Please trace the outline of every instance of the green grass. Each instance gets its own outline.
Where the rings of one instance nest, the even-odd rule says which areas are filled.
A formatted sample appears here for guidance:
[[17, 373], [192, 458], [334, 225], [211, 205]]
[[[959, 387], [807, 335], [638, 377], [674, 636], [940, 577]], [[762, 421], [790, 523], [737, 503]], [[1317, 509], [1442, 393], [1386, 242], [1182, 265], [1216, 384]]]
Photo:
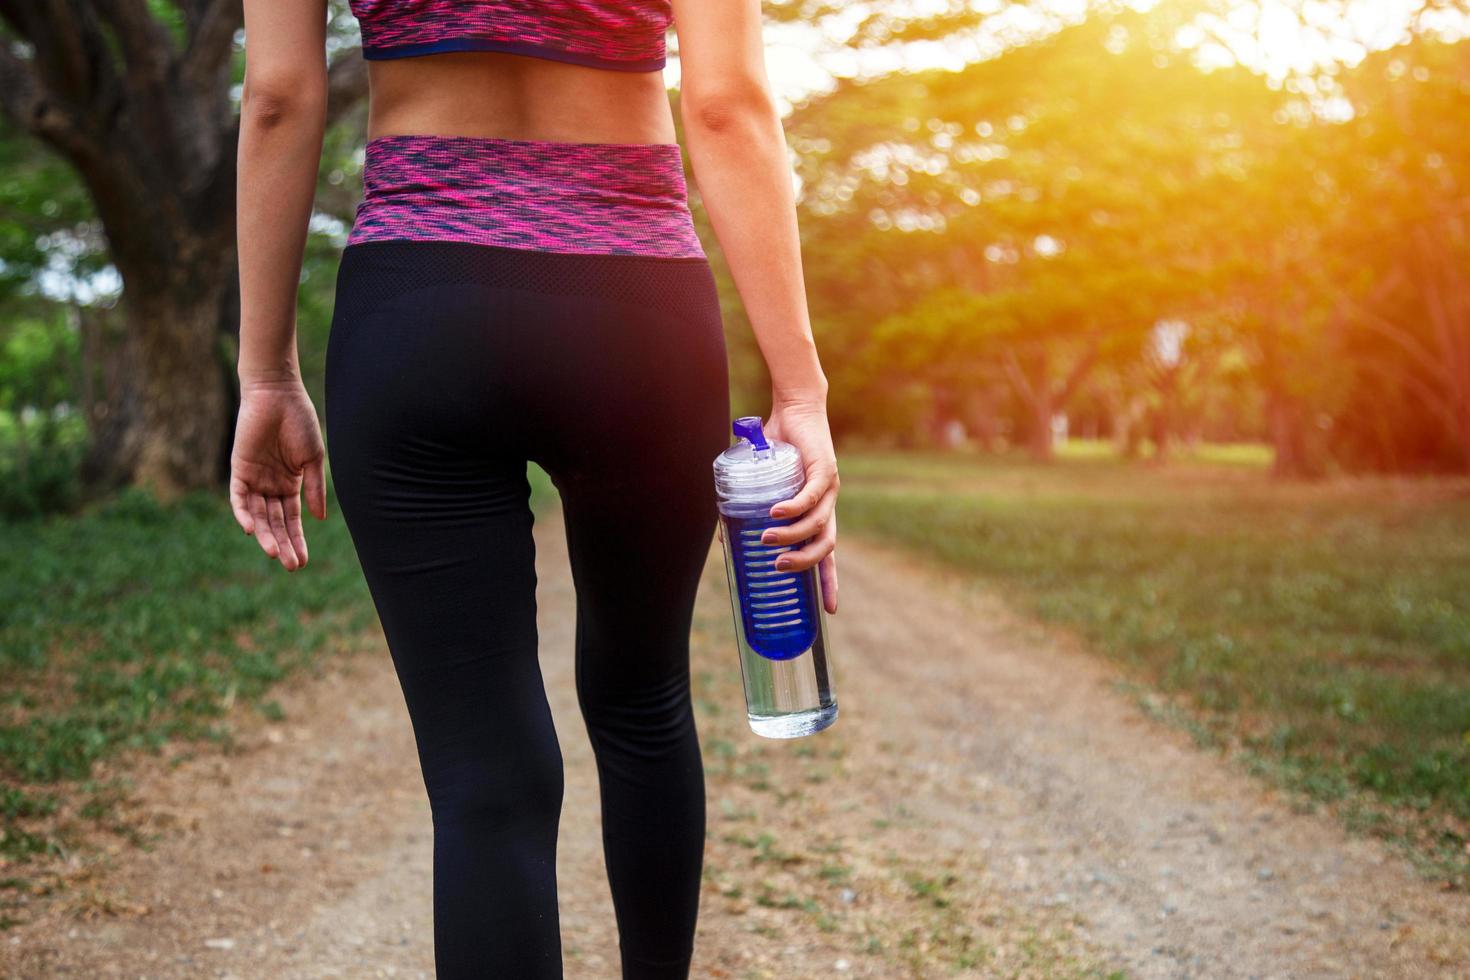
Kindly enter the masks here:
[[[199, 492], [167, 507], [141, 491], [126, 491], [82, 513], [0, 525], [0, 863], [65, 851], [78, 817], [103, 823], [122, 795], [97, 796], [90, 787], [97, 764], [125, 750], [157, 751], [172, 741], [229, 739], [225, 716], [233, 704], [249, 705], [272, 721], [284, 718], [281, 704], [268, 696], [272, 684], [340, 647], [352, 647], [377, 618], [335, 496], [330, 497], [328, 521], [305, 520], [311, 560], [303, 570], [288, 574], [237, 527], [223, 495]], [[532, 466], [532, 506], [543, 507], [555, 495], [548, 477]]]
[[[66, 829], [48, 820], [57, 798], [81, 800], [95, 764], [125, 749], [157, 750], [173, 739], [225, 739], [229, 733], [220, 721], [233, 703], [257, 704], [269, 714], [280, 706], [260, 700], [273, 683], [373, 623], [372, 609], [346, 530], [331, 500], [332, 520], [307, 525], [311, 564], [289, 575], [239, 531], [222, 496], [198, 493], [166, 508], [142, 492], [128, 491], [79, 515], [0, 525], [0, 777], [7, 786], [0, 816], [0, 851], [10, 858], [65, 847]], [[99, 819], [106, 815], [82, 808], [82, 814]]]
[[[1194, 463], [1209, 463], [1257, 468], [1266, 468], [1272, 463], [1273, 455], [1271, 447], [1256, 443], [1204, 443], [1193, 447], [1176, 446], [1170, 450], [1170, 458], [1177, 462]], [[1115, 442], [1105, 440], [1071, 439], [1057, 446], [1056, 453], [1062, 461], [1115, 461], [1118, 455]], [[1140, 459], [1148, 459], [1153, 453], [1153, 443], [1146, 439], [1140, 447]]]
[[1463, 887], [1470, 875], [1470, 481], [1377, 479], [1282, 485], [1265, 476], [1260, 455], [1234, 448], [1173, 466], [1126, 465], [1089, 451], [1047, 465], [967, 455], [844, 454], [842, 528], [877, 535], [974, 574], [1041, 619], [1077, 630], [1094, 649], [1123, 663], [1135, 680], [1173, 696], [1179, 718], [1202, 742], [1230, 747], [1262, 774], [1336, 806], [1351, 825], [1413, 843], [1413, 853]]
[[138, 492], [127, 492], [80, 517], [0, 526], [0, 607], [8, 611], [0, 625], [0, 670], [4, 677], [5, 724], [0, 725], [0, 768], [31, 783], [85, 777], [92, 761], [121, 745], [146, 745], [172, 733], [198, 734], [226, 699], [253, 698], [297, 661], [308, 660], [337, 630], [368, 625], [359, 574], [341, 520], [307, 524], [313, 559], [301, 574], [287, 575], [238, 530], [223, 499], [199, 493], [167, 508]]

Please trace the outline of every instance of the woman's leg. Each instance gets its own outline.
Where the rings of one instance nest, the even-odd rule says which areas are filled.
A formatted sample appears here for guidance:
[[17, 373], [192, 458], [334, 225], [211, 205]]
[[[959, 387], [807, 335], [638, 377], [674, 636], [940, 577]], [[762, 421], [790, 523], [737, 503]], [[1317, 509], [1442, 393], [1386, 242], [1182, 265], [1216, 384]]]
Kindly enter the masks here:
[[403, 680], [436, 817], [436, 945], [441, 980], [472, 974], [526, 978], [560, 975], [553, 869], [561, 760], [535, 661], [534, 575], [522, 460], [529, 456], [544, 465], [561, 491], [578, 602], [577, 687], [602, 782], [605, 851], [619, 929], [625, 979], [687, 977], [698, 905], [705, 822], [703, 773], [690, 705], [688, 646], [693, 599], [715, 528], [712, 458], [728, 444], [728, 381], [718, 296], [705, 261], [546, 253], [466, 244], [380, 242], [347, 248], [328, 354], [327, 434], [334, 481]]
[[686, 499], [703, 487], [652, 483], [612, 495], [592, 485], [562, 492], [570, 556], [577, 589], [576, 674], [579, 701], [596, 759], [601, 793], [604, 850], [619, 929], [624, 979], [641, 980], [688, 977], [698, 907], [705, 831], [705, 792], [702, 761], [690, 697], [689, 638], [694, 593], [713, 537], [714, 517], [694, 508], [661, 506], [650, 512], [650, 500]]
[[723, 335], [714, 285], [706, 266], [604, 258], [619, 282], [644, 281], [659, 302], [624, 296], [592, 308], [583, 303], [575, 318], [543, 319], [536, 329], [549, 357], [555, 355], [560, 398], [547, 399], [538, 415], [547, 420], [544, 464], [560, 491], [577, 598], [576, 687], [599, 773], [605, 858], [617, 917], [624, 980], [681, 980], [688, 976], [699, 901], [705, 829], [704, 773], [690, 697], [689, 639], [696, 590], [712, 544], [717, 515], [712, 480], [712, 459], [728, 445], [729, 398]]
[[498, 412], [483, 370], [484, 309], [474, 290], [451, 285], [422, 287], [433, 271], [416, 272], [419, 257], [433, 254], [409, 247], [347, 250], [339, 280], [339, 303], [329, 342], [326, 399], [327, 445], [336, 492], [377, 608], [410, 714], [433, 815], [435, 958], [439, 980], [488, 977], [555, 978], [562, 976], [555, 871], [556, 838], [563, 791], [562, 760], [537, 661], [534, 549], [524, 460], [488, 438], [484, 420]]

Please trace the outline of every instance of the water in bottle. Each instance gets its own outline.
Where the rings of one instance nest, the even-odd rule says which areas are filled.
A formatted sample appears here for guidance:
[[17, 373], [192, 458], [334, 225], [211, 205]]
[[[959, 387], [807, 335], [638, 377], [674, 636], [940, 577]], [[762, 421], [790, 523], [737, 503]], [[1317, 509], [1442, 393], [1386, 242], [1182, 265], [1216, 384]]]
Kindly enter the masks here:
[[838, 716], [817, 567], [798, 572], [776, 569], [777, 556], [802, 545], [764, 545], [760, 538], [765, 529], [792, 523], [794, 518], [771, 518], [770, 507], [797, 494], [805, 483], [804, 466], [796, 446], [764, 436], [760, 417], [742, 417], [732, 424], [738, 441], [713, 461], [724, 551], [750, 726], [757, 734], [774, 738], [791, 738], [811, 734], [830, 726]]

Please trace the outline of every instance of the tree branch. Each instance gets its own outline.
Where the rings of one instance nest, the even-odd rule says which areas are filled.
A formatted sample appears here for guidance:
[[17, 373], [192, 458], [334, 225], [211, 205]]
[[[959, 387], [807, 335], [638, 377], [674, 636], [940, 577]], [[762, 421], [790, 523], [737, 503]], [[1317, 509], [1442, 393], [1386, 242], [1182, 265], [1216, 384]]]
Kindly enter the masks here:
[[[1464, 332], [1461, 323], [1456, 323], [1452, 311], [1452, 306], [1441, 287], [1440, 267], [1445, 250], [1437, 248], [1427, 227], [1419, 226], [1411, 231], [1415, 247], [1419, 254], [1418, 270], [1421, 283], [1420, 291], [1429, 314], [1428, 318], [1438, 342], [1440, 358], [1447, 363], [1447, 372], [1457, 390], [1469, 374], [1462, 342]], [[1444, 263], [1452, 269], [1454, 263]]]
[[192, 38], [199, 28], [200, 24], [207, 15], [216, 0], [174, 0], [182, 16], [187, 36]]
[[1071, 398], [1080, 384], [1095, 364], [1098, 358], [1101, 344], [1099, 339], [1093, 338], [1090, 342], [1088, 347], [1067, 378], [1058, 396], [1058, 404], [1064, 406]]
[[8, 39], [0, 39], [0, 108], [19, 125], [28, 130], [32, 129], [32, 118], [41, 110], [40, 85], [32, 61], [18, 57]]
[[1432, 386], [1411, 372], [1405, 372], [1397, 375], [1419, 399], [1424, 406], [1441, 420], [1450, 434], [1458, 441], [1463, 441], [1462, 422], [1456, 413], [1453, 399], [1444, 392]]
[[106, 75], [102, 34], [92, 7], [68, 3], [64, 0], [0, 0], [0, 16], [34, 48], [33, 62], [39, 78], [47, 89], [70, 99], [79, 106], [92, 101], [91, 97], [103, 83]]
[[78, 154], [90, 151], [91, 141], [84, 136], [85, 129], [77, 116], [46, 96], [34, 60], [20, 58], [8, 44], [0, 43], [0, 109], [19, 126], [35, 136], [68, 152]]
[[326, 122], [328, 126], [338, 122], [354, 109], [368, 95], [368, 68], [359, 48], [354, 48], [339, 55], [328, 70], [328, 104]]
[[1037, 398], [1035, 389], [1026, 375], [1014, 351], [1008, 348], [1004, 354], [1002, 361], [1005, 372], [1008, 378], [1018, 391], [1028, 403], [1034, 403]]
[[185, 86], [192, 90], [212, 89], [218, 73], [228, 70], [232, 58], [234, 37], [243, 24], [243, 8], [241, 0], [201, 0], [193, 5], [188, 45], [182, 60], [181, 69]]
[[1440, 359], [1416, 337], [1411, 332], [1376, 312], [1339, 293], [1339, 298], [1348, 305], [1355, 319], [1365, 327], [1394, 343], [1428, 374], [1445, 382], [1451, 381], [1446, 368]]
[[143, 79], [149, 87], [161, 85], [165, 82], [174, 48], [173, 40], [164, 26], [149, 10], [144, 0], [91, 0], [94, 6], [112, 28], [122, 49], [130, 80]]

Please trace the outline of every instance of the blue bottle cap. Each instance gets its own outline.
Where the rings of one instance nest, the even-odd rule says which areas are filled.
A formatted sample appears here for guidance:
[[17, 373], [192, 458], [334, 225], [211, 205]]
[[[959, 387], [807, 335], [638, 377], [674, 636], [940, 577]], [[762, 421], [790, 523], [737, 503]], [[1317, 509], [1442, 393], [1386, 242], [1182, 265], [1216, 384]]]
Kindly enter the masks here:
[[735, 419], [732, 426], [734, 435], [739, 438], [743, 438], [749, 441], [755, 450], [765, 450], [770, 448], [763, 432], [761, 416], [748, 416]]
[[749, 416], [733, 420], [733, 430], [738, 440], [714, 458], [713, 465], [717, 494], [722, 501], [761, 502], [772, 503], [792, 497], [800, 490], [804, 482], [804, 472], [800, 452], [796, 446], [764, 434], [761, 417]]

